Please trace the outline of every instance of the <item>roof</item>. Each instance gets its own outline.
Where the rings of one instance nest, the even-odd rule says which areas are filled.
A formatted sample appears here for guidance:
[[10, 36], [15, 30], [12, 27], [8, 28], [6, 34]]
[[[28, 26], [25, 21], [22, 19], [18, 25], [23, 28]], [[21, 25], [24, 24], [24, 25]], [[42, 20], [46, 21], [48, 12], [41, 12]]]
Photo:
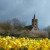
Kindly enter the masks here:
[[33, 26], [32, 28], [32, 25], [28, 25], [30, 26], [25, 26], [25, 28], [29, 29], [27, 30], [32, 30]]

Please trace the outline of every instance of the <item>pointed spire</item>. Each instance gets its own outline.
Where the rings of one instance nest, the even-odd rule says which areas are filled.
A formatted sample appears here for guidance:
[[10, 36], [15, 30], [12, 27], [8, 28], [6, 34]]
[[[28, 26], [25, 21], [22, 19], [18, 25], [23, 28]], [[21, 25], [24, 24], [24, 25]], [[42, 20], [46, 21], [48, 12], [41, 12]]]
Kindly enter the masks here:
[[35, 18], [35, 13], [34, 15], [34, 20]]

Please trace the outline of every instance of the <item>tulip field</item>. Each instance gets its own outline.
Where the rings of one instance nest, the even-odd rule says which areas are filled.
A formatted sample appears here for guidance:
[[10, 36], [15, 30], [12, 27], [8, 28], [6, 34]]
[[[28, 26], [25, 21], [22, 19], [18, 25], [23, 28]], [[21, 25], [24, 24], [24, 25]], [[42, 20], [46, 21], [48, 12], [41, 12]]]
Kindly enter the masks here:
[[40, 40], [36, 39], [38, 40], [33, 39], [25, 38], [27, 39], [23, 38], [18, 38], [12, 37], [6, 36], [8, 37], [1, 37], [0, 35], [0, 50], [50, 50], [50, 40], [48, 38], [44, 39], [38, 39]]

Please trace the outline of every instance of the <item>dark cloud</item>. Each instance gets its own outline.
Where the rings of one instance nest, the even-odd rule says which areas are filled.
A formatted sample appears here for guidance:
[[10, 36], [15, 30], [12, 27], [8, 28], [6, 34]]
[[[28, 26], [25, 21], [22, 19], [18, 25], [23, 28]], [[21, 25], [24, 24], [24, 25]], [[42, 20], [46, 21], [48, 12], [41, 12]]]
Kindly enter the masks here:
[[5, 21], [9, 19], [16, 18], [21, 19], [19, 20], [24, 21], [28, 24], [26, 25], [31, 25], [31, 21], [34, 15], [34, 12], [36, 14], [36, 18], [38, 18], [39, 22], [39, 24], [38, 22], [40, 29], [42, 27], [43, 28], [49, 25], [50, 25], [49, 20], [50, 22], [50, 0], [0, 0], [0, 21]]

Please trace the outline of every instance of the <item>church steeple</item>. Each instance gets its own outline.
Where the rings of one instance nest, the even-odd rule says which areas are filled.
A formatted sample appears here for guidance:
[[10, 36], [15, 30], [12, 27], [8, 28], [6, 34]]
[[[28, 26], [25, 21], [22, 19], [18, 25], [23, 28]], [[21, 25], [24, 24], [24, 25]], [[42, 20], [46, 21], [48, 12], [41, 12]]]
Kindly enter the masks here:
[[35, 18], [35, 13], [34, 15], [34, 20]]
[[32, 20], [32, 27], [35, 29], [33, 30], [38, 30], [38, 19], [35, 18], [35, 14], [34, 13], [34, 18]]

